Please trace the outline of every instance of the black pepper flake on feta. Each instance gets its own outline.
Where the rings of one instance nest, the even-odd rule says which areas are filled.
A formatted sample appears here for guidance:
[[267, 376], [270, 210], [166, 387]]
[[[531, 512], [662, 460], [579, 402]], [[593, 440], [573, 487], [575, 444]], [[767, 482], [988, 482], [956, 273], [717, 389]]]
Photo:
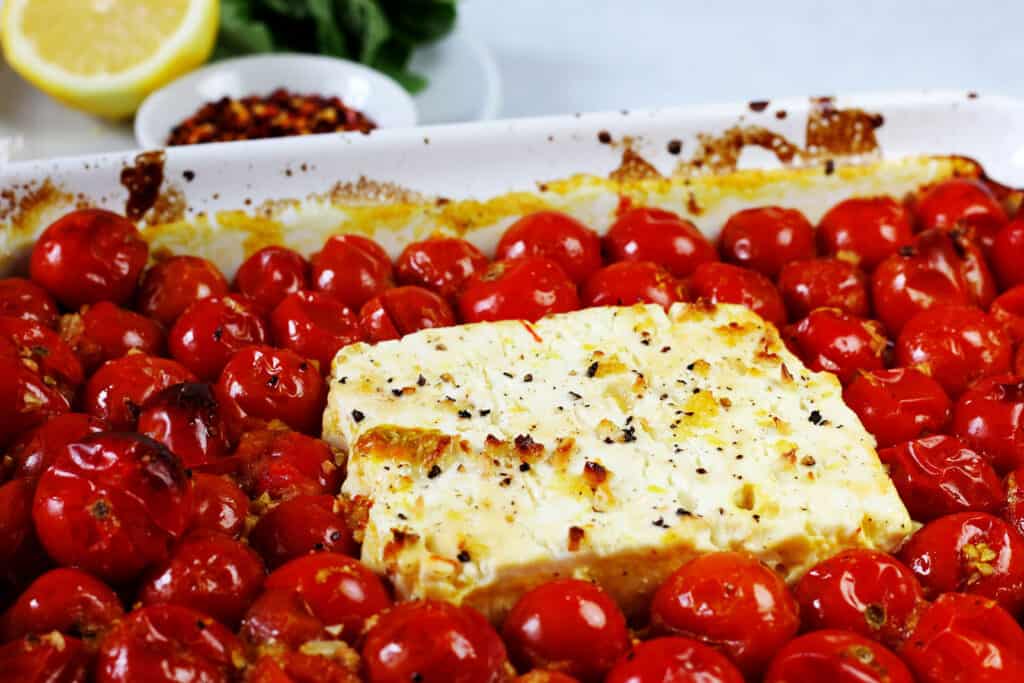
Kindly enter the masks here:
[[660, 517], [652, 522], [653, 526], [664, 528], [668, 528], [669, 526], [662, 517]]
[[357, 409], [351, 411], [351, 415], [353, 419], [356, 423], [363, 421], [365, 417], [364, 413]]
[[685, 366], [687, 371], [692, 371], [694, 370], [696, 365], [696, 361], [694, 361]]
[[578, 400], [582, 399], [582, 395], [577, 393], [573, 391], [569, 391], [569, 396], [574, 400]]
[[391, 392], [395, 397], [401, 397], [403, 394], [403, 390], [401, 389], [392, 389]]
[[636, 441], [635, 428], [636, 427], [630, 426], [623, 429], [623, 442], [628, 443]]
[[478, 411], [480, 416], [484, 417], [488, 416], [491, 412], [491, 410], [489, 409], [482, 409]]
[[439, 476], [442, 472], [441, 467], [435, 464], [430, 469], [427, 475], [429, 479], [433, 479]]
[[693, 516], [693, 513], [686, 509], [682, 507], [677, 507], [675, 511], [676, 516], [685, 517]]
[[338, 383], [344, 386], [347, 382], [348, 378], [347, 376], [343, 376], [338, 379]]
[[523, 381], [528, 383], [533, 381], [533, 375], [530, 373], [524, 374]]
[[815, 409], [811, 411], [811, 412], [808, 418], [810, 422], [816, 425], [821, 425], [823, 418], [819, 410]]
[[464, 409], [458, 411], [458, 417], [464, 419], [470, 419], [472, 416], [471, 411]]
[[528, 472], [531, 468], [530, 464], [526, 462], [522, 462], [519, 466], [520, 473], [521, 472]]
[[422, 387], [426, 385], [427, 381], [425, 377], [421, 374], [419, 374], [416, 382], [417, 386], [418, 386]]
[[599, 363], [596, 361], [590, 364], [587, 369], [586, 374], [589, 379], [595, 377], [599, 368]]
[[458, 553], [457, 558], [461, 563], [466, 563], [470, 562], [471, 558], [469, 552], [464, 549]]
[[707, 469], [702, 467], [696, 469], [696, 473], [699, 475], [703, 475], [707, 474]]

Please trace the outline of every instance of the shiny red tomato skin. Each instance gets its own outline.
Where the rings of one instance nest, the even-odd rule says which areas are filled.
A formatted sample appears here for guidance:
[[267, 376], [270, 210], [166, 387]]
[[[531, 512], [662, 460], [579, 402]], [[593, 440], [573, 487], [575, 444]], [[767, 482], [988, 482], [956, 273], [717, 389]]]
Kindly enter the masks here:
[[903, 662], [893, 653], [875, 642], [855, 633], [841, 630], [823, 630], [801, 636], [784, 646], [774, 658], [764, 679], [764, 683], [796, 683], [815, 681], [829, 681], [833, 683], [914, 683], [914, 678]]
[[1006, 213], [990, 190], [979, 181], [971, 179], [953, 179], [939, 183], [922, 193], [915, 208], [919, 222], [925, 228], [952, 229], [956, 228], [969, 230], [978, 243], [987, 249], [991, 247], [996, 234], [1007, 222]]
[[33, 504], [33, 517], [40, 540], [51, 557], [62, 565], [79, 567], [103, 579], [116, 583], [132, 579], [150, 565], [166, 559], [174, 541], [182, 536], [188, 524], [192, 506], [191, 483], [179, 460], [162, 445], [146, 437], [125, 433], [105, 432], [88, 435], [68, 445], [39, 480]]
[[559, 672], [536, 669], [513, 679], [513, 683], [580, 683], [578, 679]]
[[311, 655], [289, 650], [272, 649], [266, 654], [261, 654], [246, 670], [245, 683], [361, 683], [359, 676], [354, 672], [346, 667], [345, 657], [325, 654]]
[[151, 355], [162, 355], [165, 347], [165, 334], [163, 328], [155, 321], [137, 313], [119, 307], [109, 302], [100, 302], [83, 308], [81, 312], [62, 316], [60, 322], [60, 334], [63, 340], [73, 348], [87, 373], [91, 373], [103, 363], [124, 356], [132, 349]]
[[879, 450], [879, 458], [888, 468], [890, 476], [913, 519], [924, 522], [949, 514], [970, 511], [997, 512], [1003, 501], [1004, 491], [998, 475], [989, 462], [959, 439], [943, 435], [935, 435], [914, 440]]
[[905, 366], [922, 365], [928, 368], [932, 377], [940, 383], [950, 397], [956, 398], [974, 381], [989, 376], [1008, 373], [1011, 365], [1012, 347], [1009, 337], [999, 324], [983, 312], [973, 307], [948, 305], [931, 308], [918, 314], [909, 320], [899, 335], [896, 345], [897, 364]]
[[363, 340], [363, 333], [356, 315], [353, 311], [324, 292], [298, 291], [286, 295], [273, 310], [269, 318], [272, 337], [278, 346], [290, 349], [302, 356], [318, 362], [321, 372], [327, 373], [337, 351], [343, 347]]
[[496, 247], [495, 260], [510, 260], [532, 256], [544, 256], [557, 262], [573, 282], [580, 286], [602, 266], [601, 243], [600, 237], [592, 230], [571, 216], [557, 211], [540, 211], [521, 217], [507, 228]]
[[235, 454], [240, 466], [239, 479], [241, 484], [254, 499], [266, 494], [273, 499], [281, 499], [299, 495], [337, 494], [343, 479], [343, 472], [337, 464], [335, 455], [326, 442], [294, 431], [278, 429], [266, 429], [247, 432], [242, 437]]
[[514, 319], [534, 321], [548, 314], [569, 312], [579, 308], [579, 300], [575, 286], [557, 263], [544, 257], [528, 257], [512, 261], [496, 261], [468, 280], [459, 299], [459, 311], [462, 322], [467, 323]]
[[424, 287], [442, 296], [453, 305], [457, 305], [458, 295], [466, 282], [475, 274], [487, 268], [488, 260], [480, 250], [468, 241], [456, 238], [435, 237], [424, 241], [413, 243], [406, 247], [397, 260], [395, 265], [399, 284]]
[[137, 423], [136, 431], [163, 444], [181, 460], [185, 467], [192, 469], [222, 465], [231, 453], [231, 444], [227, 435], [227, 430], [219, 412], [212, 385], [203, 383], [181, 383], [169, 387], [152, 396], [142, 408]]
[[834, 206], [824, 215], [819, 223], [817, 234], [818, 246], [823, 254], [842, 257], [856, 263], [869, 273], [887, 257], [902, 247], [911, 243], [913, 236], [913, 220], [909, 210], [890, 196], [849, 198]]
[[37, 322], [14, 317], [0, 317], [0, 356], [19, 361], [26, 368], [38, 374], [46, 384], [57, 389], [71, 401], [84, 378], [84, 371], [81, 363], [73, 350], [57, 333]]
[[744, 677], [736, 667], [723, 655], [714, 649], [689, 638], [677, 637], [662, 637], [639, 643], [616, 664], [605, 679], [605, 683], [743, 683]]
[[96, 209], [84, 209], [67, 214], [46, 228], [37, 240], [32, 252], [29, 265], [32, 280], [41, 285], [67, 308], [76, 309], [84, 305], [106, 300], [121, 305], [128, 303], [133, 295], [148, 258], [148, 246], [132, 223], [123, 217], [107, 211]]
[[884, 325], [891, 335], [898, 335], [906, 323], [918, 313], [942, 305], [967, 305], [971, 303], [967, 294], [955, 282], [920, 258], [911, 248], [907, 247], [889, 257], [876, 268], [872, 276], [872, 299], [876, 318]]
[[1020, 534], [1024, 537], [1024, 468], [1018, 468], [1007, 475], [1004, 480], [1004, 486], [1006, 493], [1005, 505], [1002, 511], [1002, 517]]
[[498, 683], [505, 680], [506, 650], [498, 635], [482, 615], [468, 607], [459, 607], [443, 601], [421, 600], [400, 604], [382, 614], [366, 635], [362, 650], [364, 676], [369, 683], [405, 683], [414, 679], [422, 683]]
[[689, 287], [693, 296], [711, 303], [727, 303], [745, 305], [767, 321], [781, 327], [786, 321], [786, 313], [781, 296], [772, 282], [759, 273], [729, 264], [714, 262], [701, 264], [697, 267], [689, 281]]
[[175, 605], [153, 605], [135, 610], [106, 635], [98, 650], [95, 673], [97, 683], [126, 683], [138, 681], [153, 683], [174, 683], [185, 680], [207, 683], [227, 683], [234, 680], [238, 668], [244, 660], [241, 643], [226, 627], [198, 611]]
[[143, 277], [135, 303], [136, 310], [169, 328], [187, 307], [200, 299], [225, 296], [229, 290], [227, 281], [217, 267], [207, 260], [196, 256], [180, 255], [164, 259], [147, 270]]
[[81, 570], [67, 568], [57, 568], [42, 574], [27, 587], [0, 620], [0, 640], [7, 641], [31, 634], [41, 635], [54, 631], [83, 638], [91, 643], [125, 613], [119, 598], [106, 584]]
[[667, 311], [673, 303], [689, 300], [688, 293], [684, 284], [672, 276], [662, 267], [652, 262], [638, 261], [624, 261], [608, 265], [594, 273], [582, 287], [581, 300], [583, 307], [606, 306], [626, 306], [650, 303], [659, 305]]
[[25, 367], [23, 361], [0, 355], [0, 375], [4, 380], [0, 385], [0, 415], [5, 416], [0, 422], [0, 448], [4, 447], [14, 438], [56, 416], [66, 413], [71, 409], [68, 397], [57, 389], [47, 384], [38, 373]]
[[335, 511], [335, 498], [330, 495], [300, 495], [283, 501], [262, 515], [248, 535], [248, 541], [272, 570], [288, 561], [313, 552], [323, 551], [351, 555], [358, 555], [358, 547], [344, 518]]
[[998, 293], [996, 280], [982, 251], [965, 231], [955, 230], [927, 230], [917, 235], [913, 245], [913, 251], [931, 267], [947, 277], [966, 293], [970, 302], [982, 308], [987, 308]]
[[308, 433], [319, 433], [322, 410], [326, 400], [326, 385], [318, 370], [309, 362], [290, 350], [261, 346], [253, 346], [238, 351], [225, 366], [215, 387], [215, 394], [231, 433], [236, 436], [247, 430], [263, 428], [273, 420], [279, 420], [293, 429]]
[[87, 683], [90, 679], [90, 656], [84, 644], [80, 640], [57, 633], [51, 633], [40, 636], [32, 635], [9, 642], [0, 647], [0, 680], [21, 683]]
[[817, 309], [802, 320], [785, 329], [785, 338], [790, 347], [811, 370], [833, 372], [844, 385], [853, 380], [859, 373], [883, 370], [887, 340], [881, 327], [876, 321], [860, 319], [835, 309]]
[[1016, 286], [1005, 291], [993, 301], [989, 309], [990, 315], [1004, 327], [1014, 343], [1019, 345], [1024, 339], [1024, 286]]
[[989, 459], [997, 470], [1004, 472], [1024, 466], [1024, 379], [1014, 375], [999, 375], [980, 380], [967, 389], [957, 402], [953, 411], [952, 431], [974, 449]]
[[326, 292], [353, 310], [357, 310], [371, 298], [394, 285], [394, 275], [391, 261], [386, 252], [376, 242], [361, 236], [348, 234], [334, 236], [328, 239], [321, 251], [312, 256], [312, 284], [315, 289]]
[[800, 625], [797, 604], [784, 582], [777, 574], [753, 557], [737, 552], [717, 552], [701, 556], [682, 566], [663, 583], [656, 593], [651, 608], [651, 622], [655, 632], [684, 636], [695, 639], [723, 651], [747, 676], [756, 676], [761, 673], [776, 650], [795, 635]]
[[204, 298], [192, 304], [181, 314], [168, 334], [168, 348], [171, 356], [205, 382], [214, 380], [235, 352], [248, 346], [265, 344], [269, 337], [266, 324], [248, 299], [238, 295]]
[[35, 483], [27, 479], [15, 479], [0, 486], [0, 590], [17, 590], [36, 577], [49, 566], [49, 559], [39, 543], [32, 519], [32, 507]]
[[47, 327], [52, 328], [56, 326], [58, 318], [58, 312], [56, 304], [52, 297], [41, 287], [28, 279], [16, 277], [0, 278], [0, 316], [9, 316], [35, 321]]
[[612, 262], [627, 261], [650, 261], [665, 267], [673, 276], [681, 278], [691, 275], [700, 264], [719, 260], [715, 248], [692, 223], [669, 211], [655, 208], [640, 207], [626, 210], [620, 214], [603, 239], [604, 251]]
[[426, 289], [412, 286], [404, 286], [386, 290], [366, 303], [360, 311], [359, 325], [368, 342], [376, 342], [397, 339], [408, 334], [422, 330], [455, 325], [457, 321], [454, 313], [448, 303], [440, 296]]
[[1012, 527], [998, 517], [982, 512], [966, 512], [946, 516], [931, 521], [913, 535], [900, 550], [899, 557], [917, 576], [929, 598], [948, 592], [965, 592], [993, 599], [1012, 614], [1017, 614], [1024, 605], [1024, 541]]
[[897, 368], [859, 372], [844, 390], [843, 398], [847, 405], [856, 412], [864, 426], [875, 438], [880, 449], [929, 434], [941, 432], [951, 418], [952, 404], [941, 385], [929, 376], [915, 368]]
[[68, 444], [88, 434], [107, 430], [109, 426], [105, 421], [85, 414], [75, 413], [67, 413], [49, 419], [37, 427], [22, 434], [8, 449], [3, 466], [8, 468], [12, 478], [26, 477], [32, 479], [37, 479]]
[[900, 655], [912, 670], [918, 683], [997, 683], [1020, 680], [1024, 677], [1024, 661], [1020, 654], [1024, 649], [1024, 632], [1012, 617], [995, 602], [979, 596], [956, 593], [948, 593], [938, 597], [923, 613], [915, 629], [900, 651]]
[[86, 384], [83, 396], [83, 406], [89, 414], [105, 420], [116, 430], [129, 431], [134, 429], [142, 408], [150, 398], [168, 387], [185, 382], [194, 382], [198, 379], [186, 368], [175, 361], [139, 353], [129, 355], [107, 362], [96, 371]]
[[282, 246], [268, 246], [256, 252], [246, 259], [236, 273], [234, 281], [235, 289], [252, 300], [261, 311], [268, 312], [272, 310], [289, 294], [309, 289], [311, 284], [311, 265], [301, 254]]
[[907, 636], [917, 611], [924, 602], [923, 590], [911, 570], [887, 553], [866, 549], [851, 549], [839, 553], [817, 564], [803, 576], [793, 590], [795, 597], [798, 602], [804, 630], [840, 629], [895, 646]]
[[311, 607], [299, 593], [285, 588], [265, 589], [251, 605], [243, 620], [240, 632], [242, 639], [252, 648], [257, 648], [266, 643], [274, 641], [285, 647], [295, 650], [299, 649], [304, 643], [314, 640], [328, 640], [336, 638], [323, 629], [327, 625], [311, 612]]
[[993, 239], [992, 247], [988, 253], [989, 261], [1002, 287], [1008, 289], [1024, 283], [1024, 270], [1019, 265], [1024, 262], [1024, 216], [1018, 216], [1015, 220], [1011, 221], [996, 233]]
[[249, 500], [243, 491], [227, 477], [215, 474], [197, 472], [192, 475], [193, 489], [193, 515], [189, 526], [190, 530], [199, 530], [218, 531], [238, 539], [244, 530], [246, 519], [249, 513]]
[[754, 270], [770, 278], [775, 278], [786, 263], [814, 258], [816, 250], [814, 228], [800, 211], [776, 206], [765, 206], [742, 210], [729, 217], [718, 238], [719, 253], [724, 261]]
[[523, 595], [515, 604], [504, 621], [502, 634], [512, 660], [521, 670], [533, 667], [558, 670], [584, 681], [600, 681], [603, 676], [630, 647], [630, 638], [624, 615], [610, 596], [595, 584], [577, 579], [562, 579], [543, 584]]
[[789, 262], [782, 265], [778, 275], [777, 284], [791, 320], [799, 320], [818, 308], [836, 308], [852, 315], [864, 318], [869, 317], [870, 309], [866, 276], [855, 264], [832, 257]]

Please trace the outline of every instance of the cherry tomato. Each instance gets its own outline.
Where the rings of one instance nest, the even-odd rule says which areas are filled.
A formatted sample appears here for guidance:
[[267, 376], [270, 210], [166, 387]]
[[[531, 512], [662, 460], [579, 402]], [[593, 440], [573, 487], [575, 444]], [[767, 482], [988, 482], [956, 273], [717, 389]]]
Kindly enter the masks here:
[[690, 289], [695, 297], [714, 303], [723, 303], [738, 304], [748, 307], [767, 321], [779, 326], [783, 325], [786, 320], [785, 308], [779, 292], [771, 282], [758, 272], [727, 264], [714, 262], [703, 264], [697, 267], [689, 282]]
[[521, 669], [536, 667], [563, 671], [583, 681], [598, 681], [630, 647], [630, 639], [623, 614], [611, 597], [595, 584], [577, 579], [564, 579], [546, 583], [524, 594], [516, 603], [505, 619], [502, 634], [513, 661]]
[[896, 346], [897, 361], [901, 366], [924, 365], [951, 397], [957, 397], [973, 382], [987, 376], [1009, 373], [1012, 352], [1010, 339], [1000, 325], [985, 313], [973, 307], [947, 305], [937, 307], [921, 312], [908, 321], [898, 338]]
[[1018, 344], [1024, 340], [1024, 286], [1017, 286], [1006, 291], [994, 300], [989, 309], [990, 315], [997, 321], [1002, 324], [1014, 343]]
[[264, 429], [247, 432], [243, 435], [235, 454], [240, 464], [240, 479], [243, 486], [254, 499], [267, 493], [273, 500], [300, 495], [337, 494], [343, 478], [343, 473], [336, 463], [336, 456], [326, 442], [294, 431], [278, 429]]
[[952, 404], [939, 383], [916, 368], [897, 368], [889, 370], [876, 370], [858, 373], [844, 391], [843, 398], [847, 405], [856, 412], [864, 426], [876, 439], [879, 448], [887, 447], [929, 434], [940, 432], [950, 419]]
[[[332, 644], [337, 650], [332, 649], [329, 654], [320, 654], [312, 655], [294, 651], [273, 649], [267, 654], [263, 654], [246, 670], [245, 683], [360, 683], [360, 677], [349, 668], [349, 659], [357, 659], [358, 655], [343, 644]], [[318, 643], [319, 649], [324, 646]]]
[[929, 598], [941, 593], [958, 591], [979, 595], [995, 600], [1012, 614], [1016, 614], [1024, 604], [1024, 541], [1011, 526], [1002, 520], [984, 512], [966, 512], [945, 516], [930, 522], [914, 534], [901, 549], [900, 557], [918, 577]]
[[39, 636], [33, 635], [11, 641], [0, 647], [0, 680], [22, 683], [86, 683], [90, 680], [90, 656], [84, 644], [78, 640], [55, 632]]
[[242, 294], [250, 298], [261, 311], [268, 312], [275, 308], [288, 294], [308, 289], [311, 283], [309, 264], [303, 256], [293, 250], [279, 246], [268, 246], [251, 255], [239, 268], [235, 276], [235, 288]]
[[662, 267], [652, 262], [636, 261], [624, 261], [606, 266], [592, 275], [585, 284], [582, 293], [582, 303], [584, 307], [603, 306], [626, 306], [641, 303], [650, 303], [657, 304], [668, 310], [673, 303], [688, 300], [688, 294], [684, 284], [672, 276]]
[[84, 378], [84, 373], [81, 363], [71, 347], [61, 339], [57, 333], [37, 322], [13, 317], [0, 317], [0, 356], [19, 361], [26, 368], [38, 374], [47, 385], [57, 389], [71, 400]]
[[0, 279], [0, 316], [8, 316], [21, 318], [34, 321], [52, 329], [56, 326], [58, 318], [58, 312], [56, 304], [51, 296], [40, 286], [27, 279], [14, 277]]
[[137, 431], [165, 445], [189, 468], [220, 465], [230, 455], [231, 447], [225, 426], [218, 410], [218, 404], [211, 385], [200, 383], [183, 383], [170, 386], [151, 397], [142, 408], [138, 418]]
[[237, 352], [225, 366], [215, 387], [215, 394], [230, 429], [236, 435], [248, 429], [260, 429], [273, 420], [280, 420], [293, 429], [311, 433], [319, 433], [321, 416], [327, 393], [323, 378], [312, 364], [291, 351], [263, 346], [252, 346]]
[[979, 181], [971, 179], [952, 179], [937, 184], [922, 194], [917, 201], [916, 212], [920, 223], [926, 228], [952, 229], [961, 228], [970, 230], [978, 241], [987, 249], [992, 246], [995, 235], [1007, 222], [1007, 216], [1001, 205], [989, 189]]
[[197, 381], [195, 376], [186, 368], [175, 361], [139, 353], [134, 353], [105, 363], [86, 383], [83, 399], [83, 406], [89, 414], [105, 420], [116, 430], [133, 430], [142, 408], [150, 398], [167, 388], [180, 383]]
[[176, 605], [154, 605], [135, 610], [104, 638], [98, 651], [95, 671], [96, 683], [126, 683], [140, 681], [151, 683], [176, 683], [180, 681], [194, 681], [206, 683], [227, 683], [235, 679], [235, 674], [244, 657], [240, 642], [227, 628], [200, 612]]
[[52, 418], [35, 428], [22, 434], [9, 448], [4, 459], [12, 477], [38, 478], [54, 459], [70, 442], [75, 441], [88, 434], [107, 430], [109, 427], [105, 421], [85, 414], [67, 413]]
[[1016, 529], [1018, 533], [1024, 536], [1024, 468], [1018, 468], [1006, 476], [1004, 483], [1006, 494], [1005, 506], [1002, 512], [1002, 517]]
[[1002, 287], [1007, 289], [1024, 283], [1024, 270], [1019, 265], [1024, 262], [1024, 216], [1020, 216], [1003, 227], [995, 234], [991, 248], [988, 253], [990, 263]]
[[7, 641], [31, 634], [39, 635], [54, 631], [83, 638], [91, 642], [101, 635], [106, 629], [123, 616], [124, 610], [118, 596], [101, 581], [78, 569], [58, 568], [43, 574], [33, 581], [4, 615], [0, 624], [0, 639]]
[[605, 679], [605, 683], [743, 683], [745, 677], [724, 656], [714, 649], [688, 638], [676, 637], [666, 637], [651, 640], [638, 644], [618, 662]]
[[734, 214], [728, 219], [719, 236], [719, 250], [722, 260], [754, 270], [770, 278], [775, 278], [787, 263], [813, 258], [815, 254], [815, 241], [814, 228], [800, 211], [776, 206], [766, 206], [742, 210]]
[[326, 641], [338, 637], [324, 630], [327, 625], [311, 612], [311, 607], [301, 595], [291, 589], [269, 589], [263, 591], [250, 606], [243, 621], [240, 634], [244, 641], [254, 648], [270, 642], [275, 642], [285, 647], [297, 649], [309, 641]]
[[913, 671], [918, 683], [999, 683], [1024, 679], [1024, 661], [1020, 654], [1024, 649], [1024, 632], [1011, 616], [995, 602], [978, 596], [950, 593], [941, 596], [925, 610], [911, 636], [899, 653]]
[[148, 257], [148, 246], [132, 223], [123, 217], [107, 211], [96, 209], [84, 209], [67, 214], [46, 228], [39, 237], [32, 252], [29, 265], [32, 280], [41, 285], [67, 308], [77, 309], [83, 305], [106, 300], [121, 305], [127, 303], [133, 295]]
[[920, 312], [944, 304], [970, 305], [969, 296], [952, 280], [922, 259], [909, 247], [904, 247], [900, 252], [889, 257], [876, 268], [872, 276], [872, 298], [876, 317], [893, 336], [898, 335], [907, 321]]
[[881, 327], [876, 321], [860, 319], [836, 309], [817, 309], [797, 323], [788, 327], [785, 331], [786, 340], [790, 347], [811, 370], [833, 372], [845, 386], [860, 372], [883, 370], [887, 340]]
[[20, 434], [70, 410], [69, 398], [56, 388], [51, 386], [36, 372], [26, 367], [21, 360], [3, 356], [0, 351], [0, 377], [5, 378], [0, 384], [0, 413], [4, 418], [0, 423], [0, 449]]
[[983, 308], [988, 307], [998, 292], [996, 281], [981, 250], [970, 238], [968, 234], [960, 230], [926, 230], [915, 237], [913, 251], [931, 267], [945, 275], [966, 293], [971, 303]]
[[181, 255], [165, 259], [148, 269], [143, 277], [136, 300], [136, 310], [168, 327], [194, 302], [210, 297], [221, 297], [228, 293], [228, 283], [217, 267], [205, 259], [195, 256]]
[[888, 554], [868, 549], [851, 549], [839, 553], [817, 564], [803, 576], [793, 591], [799, 604], [804, 630], [841, 629], [893, 645], [902, 641], [913, 624], [913, 618], [924, 600], [923, 592], [914, 574], [904, 565]]
[[650, 261], [665, 267], [673, 276], [682, 278], [691, 275], [701, 264], [718, 260], [716, 250], [703, 234], [690, 222], [669, 211], [655, 208], [640, 207], [626, 210], [620, 214], [603, 239], [604, 249], [611, 261]]
[[396, 268], [399, 284], [420, 286], [435, 292], [443, 297], [453, 305], [457, 304], [458, 295], [464, 285], [473, 275], [486, 269], [489, 261], [474, 245], [462, 239], [437, 237], [414, 243], [404, 249], [396, 263]]
[[360, 311], [359, 324], [368, 341], [375, 342], [396, 339], [420, 330], [456, 325], [456, 318], [449, 304], [437, 294], [419, 287], [406, 286], [387, 290], [367, 302]]
[[333, 359], [338, 350], [345, 346], [362, 341], [363, 333], [356, 314], [332, 297], [322, 292], [298, 291], [285, 296], [270, 315], [270, 323], [273, 339], [281, 347], [290, 349], [302, 356], [317, 362], [322, 372], [329, 371]]
[[579, 683], [578, 679], [556, 671], [534, 670], [514, 679], [512, 683]]
[[819, 224], [817, 234], [819, 248], [825, 255], [838, 256], [858, 264], [866, 271], [870, 272], [888, 256], [902, 247], [911, 243], [913, 236], [913, 225], [911, 213], [901, 204], [890, 196], [850, 198], [837, 204], [824, 215]]
[[32, 519], [32, 508], [34, 483], [27, 479], [15, 479], [0, 486], [0, 590], [13, 588], [16, 590], [29, 581], [37, 576], [48, 567], [48, 559], [39, 543]]
[[836, 308], [852, 315], [865, 318], [870, 314], [866, 275], [856, 266], [844, 260], [830, 258], [788, 262], [781, 266], [778, 277], [778, 286], [791, 320], [799, 320], [818, 308]]
[[202, 380], [207, 381], [215, 379], [234, 353], [244, 347], [266, 343], [268, 336], [266, 325], [251, 302], [237, 294], [217, 298], [213, 297], [203, 299], [192, 304], [181, 314], [168, 334], [168, 346], [171, 356]]
[[87, 373], [91, 373], [103, 363], [123, 356], [133, 349], [152, 355], [163, 354], [165, 339], [164, 331], [158, 323], [142, 315], [121, 308], [109, 302], [100, 302], [83, 308], [81, 312], [62, 316], [60, 323], [60, 335], [76, 353]]
[[199, 530], [219, 531], [237, 539], [242, 533], [249, 510], [249, 501], [244, 492], [230, 480], [220, 475], [199, 472], [192, 475], [194, 506], [190, 529]]
[[1024, 379], [1011, 375], [1002, 375], [983, 379], [971, 386], [958, 400], [953, 412], [952, 431], [978, 452], [987, 457], [998, 470], [1005, 472], [1024, 465]]
[[376, 242], [361, 236], [348, 234], [330, 237], [321, 250], [312, 256], [312, 282], [315, 289], [326, 292], [348, 307], [357, 310], [368, 300], [394, 285], [392, 264], [387, 254]]
[[840, 630], [822, 630], [802, 636], [785, 645], [774, 658], [764, 679], [764, 683], [796, 683], [815, 681], [828, 681], [832, 683], [914, 683], [914, 679], [904, 663], [894, 654], [879, 644], [854, 633]]
[[949, 514], [967, 511], [997, 512], [1003, 500], [1003, 487], [996, 472], [986, 459], [955, 437], [938, 435], [917, 439], [879, 450], [879, 458], [888, 467], [890, 476], [910, 514], [916, 520], [924, 522]]
[[544, 257], [527, 257], [519, 260], [494, 262], [468, 280], [459, 299], [459, 310], [462, 321], [468, 323], [512, 319], [534, 321], [548, 314], [569, 312], [580, 308], [576, 287], [558, 264]]
[[684, 565], [669, 577], [656, 592], [651, 609], [652, 626], [656, 632], [683, 635], [720, 649], [749, 677], [761, 673], [776, 650], [795, 635], [799, 627], [797, 604], [781, 577], [753, 557], [738, 552], [717, 552], [698, 557]]
[[33, 512], [36, 531], [48, 554], [61, 564], [77, 566], [112, 583], [132, 579], [148, 566], [166, 559], [172, 544], [186, 529], [191, 511], [191, 484], [179, 460], [162, 445], [146, 437], [124, 433], [106, 432], [88, 435], [68, 445], [41, 477], [35, 493]]
[[335, 511], [335, 498], [329, 495], [300, 495], [284, 501], [264, 514], [250, 532], [248, 538], [249, 542], [272, 570], [288, 561], [313, 552], [324, 551], [349, 555], [357, 555], [358, 549], [345, 519]]
[[468, 607], [458, 607], [446, 602], [423, 600], [400, 604], [382, 614], [367, 634], [362, 650], [364, 676], [369, 683], [404, 683], [414, 680], [424, 683], [498, 683], [505, 678], [506, 650], [498, 635], [482, 615]]
[[541, 256], [549, 258], [559, 264], [574, 283], [581, 285], [602, 266], [601, 241], [597, 233], [569, 215], [555, 211], [539, 211], [518, 219], [504, 233], [496, 249], [495, 260], [509, 260], [532, 256]]

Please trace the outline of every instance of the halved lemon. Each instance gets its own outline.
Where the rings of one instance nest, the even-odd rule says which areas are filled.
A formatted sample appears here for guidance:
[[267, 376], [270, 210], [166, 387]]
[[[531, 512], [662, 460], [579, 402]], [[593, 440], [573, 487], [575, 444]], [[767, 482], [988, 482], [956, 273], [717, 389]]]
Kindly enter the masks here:
[[7, 61], [14, 70], [45, 92], [70, 106], [98, 115], [115, 118], [131, 115], [149, 93], [203, 63], [212, 52], [217, 32], [219, 8], [218, 0], [5, 0], [0, 21], [0, 38]]

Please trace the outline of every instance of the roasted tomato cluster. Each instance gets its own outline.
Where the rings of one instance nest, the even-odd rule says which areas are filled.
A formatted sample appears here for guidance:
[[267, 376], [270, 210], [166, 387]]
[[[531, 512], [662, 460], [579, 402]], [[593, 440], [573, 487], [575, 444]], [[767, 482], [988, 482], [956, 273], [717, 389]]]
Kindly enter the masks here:
[[[798, 683], [922, 683], [1024, 680], [1024, 456], [1024, 217], [1013, 219], [983, 182], [958, 178], [923, 190], [906, 203], [889, 197], [852, 198], [833, 207], [815, 225], [797, 210], [774, 206], [746, 209], [729, 218], [715, 243], [675, 212], [624, 203], [604, 237], [571, 216], [549, 210], [522, 217], [505, 231], [491, 259], [466, 240], [442, 236], [409, 245], [395, 261], [374, 241], [355, 235], [334, 236], [310, 258], [278, 245], [251, 254], [230, 281], [212, 263], [193, 255], [154, 259], [135, 225], [115, 213], [84, 209], [61, 218], [42, 234], [30, 258], [28, 277], [0, 281], [0, 681], [53, 682], [428, 683]], [[700, 556], [681, 566], [654, 590], [647, 613], [626, 615], [600, 585], [578, 578], [555, 580], [527, 591], [496, 626], [473, 609], [432, 600], [396, 603], [390, 586], [358, 561], [360, 506], [338, 496], [345, 475], [343, 458], [319, 437], [329, 363], [340, 348], [358, 342], [378, 343], [431, 327], [515, 318], [531, 320], [584, 307], [697, 300], [745, 305], [779, 327], [788, 346], [809, 368], [836, 374], [847, 403], [875, 438], [896, 490], [921, 527], [895, 556], [868, 549], [845, 550], [810, 569], [794, 587], [753, 557], [733, 551]]]

